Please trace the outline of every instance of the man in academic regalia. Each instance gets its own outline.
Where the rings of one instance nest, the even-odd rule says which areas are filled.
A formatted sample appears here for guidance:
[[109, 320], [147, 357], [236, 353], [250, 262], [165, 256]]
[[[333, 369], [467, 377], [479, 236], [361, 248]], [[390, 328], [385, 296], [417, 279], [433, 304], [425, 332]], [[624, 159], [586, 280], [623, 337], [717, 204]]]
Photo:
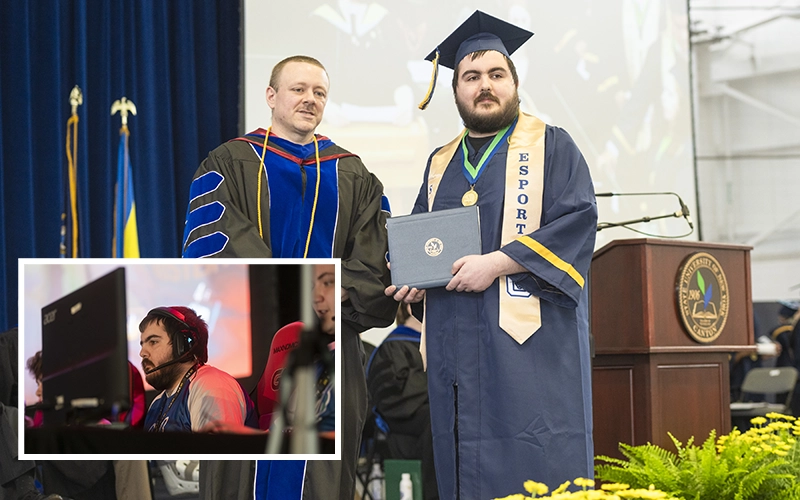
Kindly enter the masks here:
[[[781, 306], [778, 312], [778, 320], [779, 324], [771, 331], [770, 336], [772, 340], [780, 345], [780, 350], [778, 358], [776, 362], [776, 366], [793, 366], [800, 371], [800, 325], [800, 321], [797, 320], [800, 318], [800, 304], [796, 301], [780, 301]], [[800, 384], [795, 386], [791, 400], [792, 414], [796, 416], [800, 415]], [[778, 395], [778, 401], [782, 401], [785, 395]]]
[[797, 302], [781, 301], [781, 306], [778, 312], [778, 325], [772, 329], [769, 335], [769, 338], [780, 345], [780, 352], [775, 366], [795, 366], [796, 354], [794, 351], [792, 333], [796, 320], [797, 311], [800, 306]]
[[480, 207], [481, 255], [468, 255], [452, 265], [453, 279], [444, 287], [421, 290], [389, 286], [385, 292], [400, 301], [415, 303], [424, 299], [425, 329], [421, 348], [426, 356], [437, 477], [441, 499], [483, 499], [501, 497], [519, 492], [525, 479], [546, 483], [551, 489], [570, 479], [593, 476], [591, 373], [588, 332], [587, 276], [595, 240], [597, 211], [589, 169], [579, 149], [566, 131], [519, 112], [518, 79], [509, 55], [533, 34], [477, 11], [427, 57], [454, 69], [453, 84], [456, 104], [466, 128], [454, 141], [432, 152], [413, 213], [435, 211], [476, 204]]
[[[320, 62], [308, 56], [292, 56], [274, 66], [266, 94], [267, 102], [272, 110], [272, 126], [266, 130], [261, 129], [229, 142], [212, 151], [196, 172], [191, 188], [183, 248], [183, 257], [341, 258], [341, 346], [336, 346], [342, 357], [342, 461], [276, 462], [264, 470], [274, 479], [268, 487], [281, 486], [281, 491], [257, 498], [273, 499], [311, 498], [318, 499], [349, 499], [354, 497], [356, 464], [367, 403], [362, 347], [359, 334], [367, 329], [391, 325], [396, 305], [382, 293], [390, 281], [385, 259], [387, 245], [385, 224], [388, 208], [380, 181], [368, 171], [359, 158], [315, 132], [323, 116], [329, 89], [328, 75]], [[211, 494], [205, 487], [204, 472], [209, 480], [223, 476], [205, 461], [201, 466], [201, 497], [206, 498], [235, 498], [228, 493]], [[289, 489], [284, 478], [299, 478], [298, 488]], [[240, 476], [238, 471], [226, 471], [227, 477]]]

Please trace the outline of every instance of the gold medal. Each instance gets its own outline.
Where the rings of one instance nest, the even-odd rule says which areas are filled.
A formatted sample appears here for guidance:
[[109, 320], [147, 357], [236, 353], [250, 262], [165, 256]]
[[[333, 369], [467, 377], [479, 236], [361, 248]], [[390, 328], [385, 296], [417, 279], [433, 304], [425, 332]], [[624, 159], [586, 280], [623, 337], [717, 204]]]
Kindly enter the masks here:
[[476, 204], [478, 199], [478, 195], [472, 186], [470, 190], [465, 193], [462, 197], [462, 205], [466, 207], [467, 206], [471, 206]]

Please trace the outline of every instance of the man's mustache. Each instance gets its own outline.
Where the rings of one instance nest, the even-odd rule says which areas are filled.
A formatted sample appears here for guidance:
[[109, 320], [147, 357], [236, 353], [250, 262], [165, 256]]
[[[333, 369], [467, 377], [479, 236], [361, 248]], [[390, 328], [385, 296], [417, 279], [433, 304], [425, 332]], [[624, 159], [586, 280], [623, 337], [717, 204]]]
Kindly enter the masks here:
[[478, 105], [481, 100], [488, 99], [498, 104], [500, 103], [499, 99], [495, 96], [489, 91], [482, 91], [479, 95], [474, 101], [474, 105]]

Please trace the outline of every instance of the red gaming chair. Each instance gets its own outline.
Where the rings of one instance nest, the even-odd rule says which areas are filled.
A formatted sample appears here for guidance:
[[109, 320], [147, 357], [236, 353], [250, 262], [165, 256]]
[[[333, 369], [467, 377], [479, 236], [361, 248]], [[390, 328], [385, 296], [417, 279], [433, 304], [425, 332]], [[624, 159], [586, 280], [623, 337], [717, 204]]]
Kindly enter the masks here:
[[303, 327], [303, 323], [298, 321], [287, 325], [277, 331], [273, 338], [267, 363], [257, 386], [256, 403], [259, 416], [259, 427], [263, 430], [269, 429], [275, 405], [279, 398], [278, 392], [281, 375], [288, 355], [298, 344]]

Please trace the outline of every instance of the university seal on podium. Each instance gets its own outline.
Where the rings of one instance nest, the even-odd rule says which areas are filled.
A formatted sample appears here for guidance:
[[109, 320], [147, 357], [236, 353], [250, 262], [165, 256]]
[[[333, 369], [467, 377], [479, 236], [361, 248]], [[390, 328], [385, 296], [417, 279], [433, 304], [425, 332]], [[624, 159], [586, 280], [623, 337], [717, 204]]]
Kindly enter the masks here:
[[718, 261], [711, 254], [704, 252], [699, 252], [691, 255], [684, 261], [679, 270], [677, 278], [677, 305], [684, 327], [691, 338], [700, 343], [711, 343], [719, 337], [726, 322], [729, 312], [729, 293], [727, 281], [723, 270]]

